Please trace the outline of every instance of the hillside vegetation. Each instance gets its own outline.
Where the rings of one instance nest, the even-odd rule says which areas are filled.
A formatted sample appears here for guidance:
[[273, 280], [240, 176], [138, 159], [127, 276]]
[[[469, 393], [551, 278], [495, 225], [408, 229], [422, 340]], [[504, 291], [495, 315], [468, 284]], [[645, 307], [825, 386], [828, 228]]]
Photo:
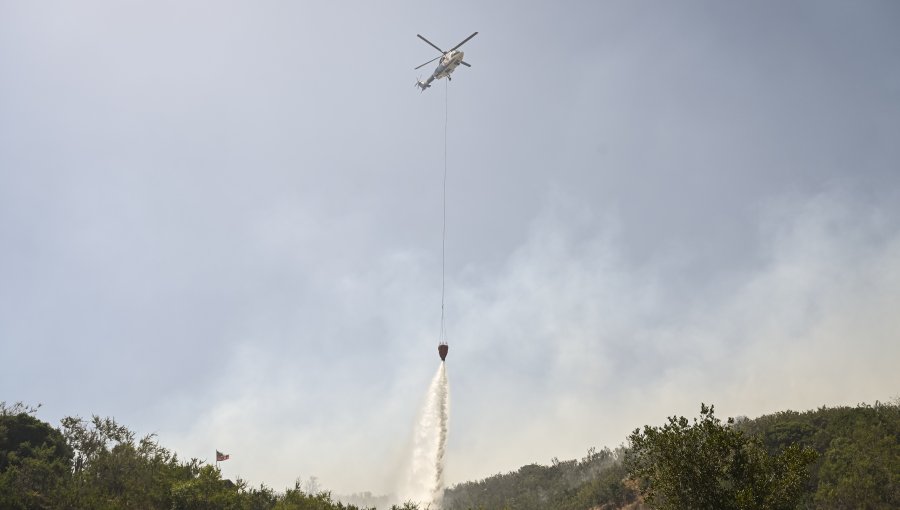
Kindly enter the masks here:
[[900, 406], [896, 403], [823, 408], [804, 412], [786, 411], [753, 419], [718, 421], [711, 407], [701, 406], [701, 416], [693, 421], [677, 417], [669, 418], [663, 426], [638, 428], [629, 438], [628, 447], [590, 451], [581, 460], [552, 461], [550, 465], [529, 465], [509, 473], [457, 485], [446, 491], [444, 510], [492, 509], [561, 510], [665, 508], [754, 509], [798, 508], [853, 509], [900, 509]]
[[[561, 510], [672, 508], [745, 509], [841, 508], [900, 509], [900, 405], [878, 403], [853, 407], [822, 408], [804, 412], [787, 411], [751, 419], [719, 421], [711, 406], [702, 405], [699, 418], [670, 417], [662, 426], [646, 426], [629, 435], [628, 444], [613, 450], [591, 448], [583, 459], [563, 461], [553, 459], [549, 465], [531, 464], [512, 472], [457, 485], [445, 491], [444, 510], [514, 509]], [[153, 435], [138, 439], [133, 432], [109, 418], [64, 418], [59, 429], [36, 418], [33, 407], [0, 403], [0, 509], [108, 509], [361, 510], [334, 500], [329, 492], [305, 492], [299, 484], [280, 493], [263, 485], [255, 488], [242, 480], [224, 480], [216, 467], [194, 459], [184, 460], [157, 443]], [[413, 504], [390, 508], [414, 510]]]

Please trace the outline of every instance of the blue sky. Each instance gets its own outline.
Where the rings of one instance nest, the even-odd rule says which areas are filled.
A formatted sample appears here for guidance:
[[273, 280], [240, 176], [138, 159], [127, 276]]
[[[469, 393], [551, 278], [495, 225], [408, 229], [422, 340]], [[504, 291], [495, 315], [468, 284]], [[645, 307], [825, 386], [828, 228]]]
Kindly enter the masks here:
[[[445, 100], [448, 104], [447, 317], [451, 403], [447, 480], [452, 483], [512, 470], [526, 463], [581, 456], [591, 446], [618, 445], [633, 428], [713, 402], [724, 416], [892, 399], [899, 394], [900, 266], [900, 10], [895, 2], [571, 2], [453, 2], [44, 2], [0, 3], [0, 391], [0, 400], [44, 403], [39, 416], [53, 422], [69, 414], [110, 416], [188, 457], [211, 459], [215, 448], [231, 453], [224, 473], [280, 488], [312, 475], [337, 492], [392, 492], [404, 463], [415, 414], [434, 370], [440, 317], [441, 209]], [[416, 34], [449, 48], [476, 30], [480, 34], [463, 47], [471, 67], [419, 94], [414, 67], [436, 55]]]

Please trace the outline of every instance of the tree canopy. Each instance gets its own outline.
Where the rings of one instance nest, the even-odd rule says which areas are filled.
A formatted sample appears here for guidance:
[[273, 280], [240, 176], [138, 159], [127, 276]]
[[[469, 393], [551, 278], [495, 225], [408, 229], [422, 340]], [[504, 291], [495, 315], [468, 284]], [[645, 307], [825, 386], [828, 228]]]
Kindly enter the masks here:
[[[818, 409], [804, 412], [786, 411], [749, 420], [718, 420], [712, 406], [701, 405], [699, 418], [669, 417], [663, 425], [638, 428], [628, 438], [628, 446], [588, 450], [584, 458], [570, 460], [552, 459], [548, 465], [530, 464], [515, 471], [457, 485], [444, 492], [444, 510], [508, 509], [525, 510], [596, 510], [661, 508], [728, 509], [858, 508], [879, 510], [900, 508], [900, 401], [894, 403]], [[197, 459], [183, 459], [159, 444], [154, 434], [141, 437], [111, 418], [64, 418], [58, 429], [35, 417], [37, 409], [19, 404], [8, 406], [0, 401], [0, 508], [14, 510], [34, 509], [261, 510], [364, 510], [358, 506], [344, 504], [313, 485], [296, 484], [280, 493], [263, 485], [255, 487], [242, 480], [224, 480], [220, 470]], [[409, 502], [392, 510], [417, 510], [417, 506]]]
[[734, 426], [734, 419], [729, 419], [726, 424], [714, 416], [714, 407], [701, 404], [700, 417], [691, 422], [685, 417], [672, 417], [661, 427], [645, 426], [643, 430], [637, 429], [629, 436], [630, 449], [627, 460], [631, 474], [638, 480], [648, 503], [659, 509], [736, 510], [764, 509], [773, 510], [787, 510], [795, 508], [800, 501], [807, 476], [807, 467], [818, 455], [813, 448], [792, 444], [775, 454], [769, 454], [760, 438], [748, 436]]
[[494, 509], [498, 508], [523, 509], [601, 510], [655, 508], [769, 508], [900, 509], [900, 401], [852, 407], [822, 408], [804, 412], [786, 411], [751, 419], [719, 421], [712, 408], [702, 405], [699, 419], [669, 418], [664, 425], [635, 430], [636, 443], [607, 453], [606, 449], [580, 460], [559, 461], [554, 458], [549, 465], [529, 465], [515, 471], [457, 485], [447, 490], [444, 502], [445, 510]]

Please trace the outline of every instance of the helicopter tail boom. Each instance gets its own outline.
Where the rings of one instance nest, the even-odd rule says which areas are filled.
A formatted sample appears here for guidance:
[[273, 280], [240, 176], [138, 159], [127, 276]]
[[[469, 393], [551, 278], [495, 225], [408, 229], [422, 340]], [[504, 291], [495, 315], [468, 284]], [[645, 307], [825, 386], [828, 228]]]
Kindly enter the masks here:
[[427, 79], [427, 80], [423, 82], [422, 80], [417, 80], [416, 85], [422, 90], [420, 91], [424, 91], [431, 86], [430, 83], [434, 80], [433, 76], [432, 76]]

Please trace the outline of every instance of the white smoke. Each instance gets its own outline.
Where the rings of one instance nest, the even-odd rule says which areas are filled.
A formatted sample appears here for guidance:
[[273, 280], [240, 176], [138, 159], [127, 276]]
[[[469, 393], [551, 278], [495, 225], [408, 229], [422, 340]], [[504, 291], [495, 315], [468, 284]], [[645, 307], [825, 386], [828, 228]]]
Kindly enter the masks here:
[[444, 489], [444, 456], [448, 429], [449, 411], [449, 391], [445, 363], [442, 362], [432, 380], [427, 392], [425, 401], [417, 419], [413, 436], [412, 455], [405, 487], [400, 492], [404, 500], [414, 502], [425, 508], [435, 509], [440, 507]]

